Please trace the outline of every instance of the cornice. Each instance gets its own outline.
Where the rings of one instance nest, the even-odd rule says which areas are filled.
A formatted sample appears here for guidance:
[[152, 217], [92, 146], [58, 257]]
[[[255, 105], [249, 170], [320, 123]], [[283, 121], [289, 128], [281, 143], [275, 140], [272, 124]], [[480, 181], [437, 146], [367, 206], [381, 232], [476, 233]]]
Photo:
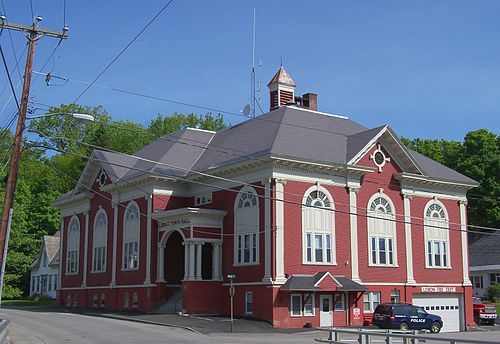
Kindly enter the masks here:
[[432, 178], [427, 176], [408, 173], [402, 172], [404, 173], [400, 173], [394, 174], [394, 178], [399, 181], [408, 183], [416, 185], [428, 185], [441, 187], [448, 188], [467, 190], [478, 186], [478, 183], [466, 183], [454, 181], [449, 181]]

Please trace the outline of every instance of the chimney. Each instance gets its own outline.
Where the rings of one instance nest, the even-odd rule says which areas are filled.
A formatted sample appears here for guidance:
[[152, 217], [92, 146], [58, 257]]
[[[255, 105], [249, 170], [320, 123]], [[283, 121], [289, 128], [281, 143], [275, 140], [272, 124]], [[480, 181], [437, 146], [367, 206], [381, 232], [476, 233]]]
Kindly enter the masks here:
[[295, 95], [294, 95], [296, 84], [290, 76], [282, 66], [280, 68], [268, 84], [270, 92], [270, 109], [271, 111], [279, 107], [287, 105], [287, 103], [295, 101]]
[[313, 93], [307, 93], [302, 96], [303, 104], [304, 107], [314, 111], [317, 111], [317, 94]]

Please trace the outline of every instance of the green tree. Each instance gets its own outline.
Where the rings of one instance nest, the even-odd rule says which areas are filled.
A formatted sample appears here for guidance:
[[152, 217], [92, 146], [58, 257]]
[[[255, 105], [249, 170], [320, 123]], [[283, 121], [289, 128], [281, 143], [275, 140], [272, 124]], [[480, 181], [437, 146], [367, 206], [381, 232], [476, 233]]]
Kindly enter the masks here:
[[220, 114], [214, 116], [210, 113], [204, 115], [196, 115], [192, 113], [188, 115], [186, 115], [179, 113], [175, 113], [169, 116], [163, 116], [159, 113], [156, 118], [150, 122], [148, 129], [151, 134], [153, 139], [155, 139], [179, 130], [184, 126], [206, 130], [217, 131], [223, 130], [227, 127], [224, 122], [223, 116]]

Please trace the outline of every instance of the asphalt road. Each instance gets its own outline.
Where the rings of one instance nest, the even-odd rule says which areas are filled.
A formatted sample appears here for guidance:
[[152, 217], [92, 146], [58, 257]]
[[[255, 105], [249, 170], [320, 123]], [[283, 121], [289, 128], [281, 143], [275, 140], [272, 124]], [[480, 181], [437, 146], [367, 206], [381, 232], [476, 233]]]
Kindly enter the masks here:
[[[212, 333], [207, 335], [195, 333], [184, 329], [146, 324], [128, 321], [75, 314], [57, 310], [15, 309], [0, 309], [0, 317], [11, 321], [9, 327], [12, 344], [67, 344], [102, 344], [121, 343], [125, 344], [174, 343], [253, 343], [273, 343], [302, 344], [315, 343], [314, 338], [326, 337], [326, 333], [313, 332], [293, 333]], [[438, 334], [442, 336], [480, 340], [500, 341], [500, 325], [478, 332]], [[427, 344], [434, 343], [436, 341], [427, 341]], [[377, 339], [376, 343], [383, 343]]]

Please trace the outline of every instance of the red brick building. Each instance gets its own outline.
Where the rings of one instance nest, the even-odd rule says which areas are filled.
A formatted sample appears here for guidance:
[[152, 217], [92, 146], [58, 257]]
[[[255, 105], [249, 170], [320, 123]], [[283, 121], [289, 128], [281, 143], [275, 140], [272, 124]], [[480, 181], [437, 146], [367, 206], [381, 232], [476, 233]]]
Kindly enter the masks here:
[[229, 274], [235, 274], [235, 314], [266, 320], [276, 327], [301, 327], [308, 323], [317, 326], [354, 326], [368, 322], [376, 305], [381, 302], [402, 301], [425, 306], [429, 312], [446, 316], [444, 331], [464, 329], [473, 322], [467, 248], [466, 190], [476, 186], [476, 182], [405, 147], [389, 125], [369, 129], [344, 117], [317, 112], [317, 94], [295, 95], [295, 82], [281, 67], [270, 83], [271, 112], [218, 132], [187, 128], [161, 138], [137, 152], [134, 157], [97, 150], [93, 152], [75, 189], [55, 201], [62, 211], [59, 303], [63, 306], [94, 307], [117, 310], [166, 311], [229, 314]]

